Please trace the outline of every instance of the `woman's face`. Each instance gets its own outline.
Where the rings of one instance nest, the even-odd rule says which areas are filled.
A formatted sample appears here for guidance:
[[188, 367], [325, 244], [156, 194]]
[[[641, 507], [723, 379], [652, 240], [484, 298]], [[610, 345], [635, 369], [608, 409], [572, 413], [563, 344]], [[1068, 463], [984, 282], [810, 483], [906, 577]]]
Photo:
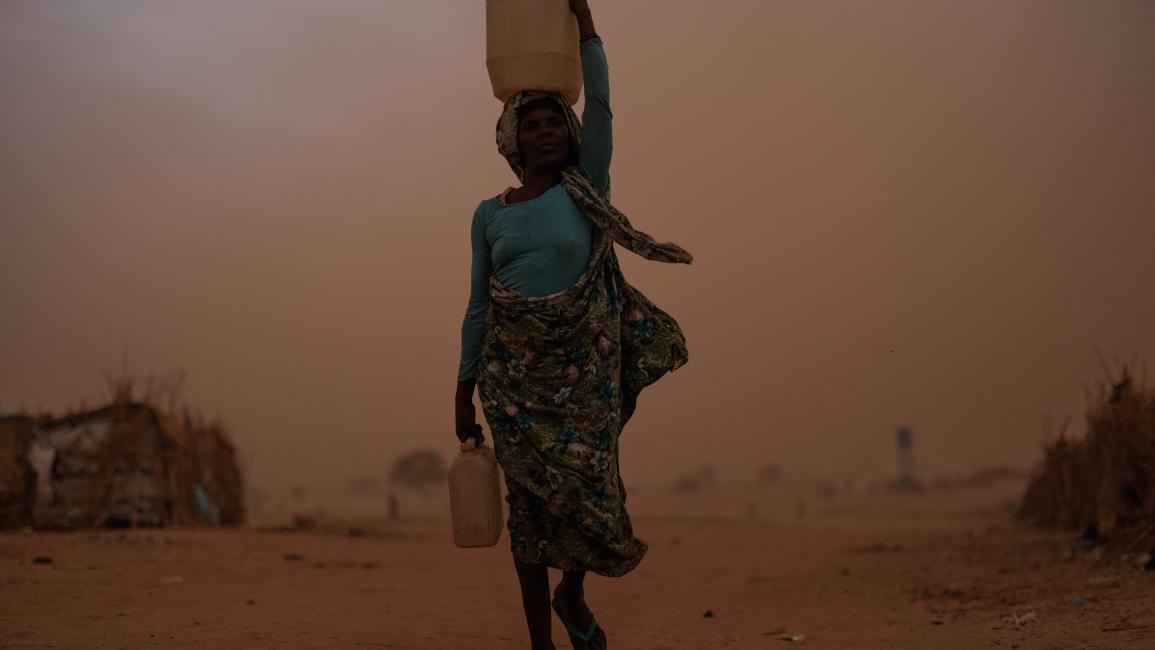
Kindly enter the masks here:
[[568, 130], [564, 118], [559, 112], [546, 108], [535, 108], [520, 119], [518, 139], [523, 159], [526, 169], [559, 168], [565, 165], [569, 156], [569, 143]]

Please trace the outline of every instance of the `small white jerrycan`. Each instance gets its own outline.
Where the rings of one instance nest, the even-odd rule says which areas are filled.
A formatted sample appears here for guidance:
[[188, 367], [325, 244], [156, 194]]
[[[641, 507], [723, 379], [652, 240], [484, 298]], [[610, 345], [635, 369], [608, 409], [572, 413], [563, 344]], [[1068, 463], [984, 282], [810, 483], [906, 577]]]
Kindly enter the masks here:
[[461, 446], [461, 451], [453, 461], [449, 471], [449, 487], [455, 546], [465, 548], [494, 546], [500, 538], [503, 526], [503, 512], [500, 485], [500, 471], [493, 449], [484, 443], [477, 447], [475, 438], [468, 438]]
[[576, 18], [565, 0], [486, 0], [487, 50], [487, 65], [494, 94], [502, 103], [517, 92], [527, 90], [553, 91], [562, 93], [571, 105], [577, 103], [582, 86], [582, 70], [579, 49], [579, 30]]

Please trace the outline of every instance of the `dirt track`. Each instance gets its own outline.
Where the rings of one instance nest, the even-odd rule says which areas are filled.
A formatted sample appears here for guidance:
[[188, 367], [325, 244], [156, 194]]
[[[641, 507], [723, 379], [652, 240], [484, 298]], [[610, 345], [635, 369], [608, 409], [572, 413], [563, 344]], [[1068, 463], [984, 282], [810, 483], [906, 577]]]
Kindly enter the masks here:
[[[776, 638], [782, 634], [805, 635], [804, 646], [830, 648], [1155, 648], [1155, 574], [1138, 570], [1135, 559], [1077, 550], [1072, 534], [1030, 530], [1014, 525], [1004, 508], [989, 507], [994, 497], [962, 492], [930, 497], [833, 503], [801, 521], [636, 517], [637, 533], [651, 544], [650, 554], [635, 572], [621, 579], [590, 578], [588, 597], [614, 648], [648, 650], [683, 648], [781, 648], [792, 644]], [[491, 550], [453, 549], [447, 523], [412, 521], [350, 535], [346, 526], [327, 532], [208, 531], [204, 530], [2, 534], [0, 545], [0, 647], [142, 648], [151, 647], [251, 648], [255, 647], [528, 648], [506, 538]], [[555, 641], [567, 648], [562, 630], [555, 623]]]

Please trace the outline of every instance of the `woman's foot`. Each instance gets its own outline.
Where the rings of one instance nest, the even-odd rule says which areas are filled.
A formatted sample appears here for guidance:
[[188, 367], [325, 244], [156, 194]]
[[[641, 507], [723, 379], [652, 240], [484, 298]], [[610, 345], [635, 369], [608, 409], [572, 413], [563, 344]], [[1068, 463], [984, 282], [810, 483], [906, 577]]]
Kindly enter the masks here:
[[563, 581], [554, 592], [553, 607], [563, 624], [575, 650], [605, 650], [607, 646], [606, 635], [585, 603], [584, 595], [579, 582], [576, 588]]
[[571, 588], [563, 581], [555, 591], [554, 598], [560, 601], [568, 619], [563, 622], [583, 632], [590, 629], [593, 616], [584, 599], [584, 590], [580, 587], [575, 589]]

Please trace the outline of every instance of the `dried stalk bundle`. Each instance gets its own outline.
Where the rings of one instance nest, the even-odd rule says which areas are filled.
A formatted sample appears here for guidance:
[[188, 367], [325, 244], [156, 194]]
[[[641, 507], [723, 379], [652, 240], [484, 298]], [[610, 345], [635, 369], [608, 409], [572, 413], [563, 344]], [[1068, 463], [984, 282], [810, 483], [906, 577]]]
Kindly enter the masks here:
[[1044, 456], [1027, 487], [1019, 512], [1020, 518], [1045, 524], [1075, 529], [1088, 529], [1093, 526], [1099, 536], [1115, 538], [1125, 543], [1145, 547], [1155, 541], [1155, 390], [1133, 376], [1132, 366], [1122, 366], [1120, 373], [1107, 372], [1107, 379], [1088, 392], [1087, 434], [1084, 439], [1073, 439], [1061, 433], [1058, 439], [1044, 447]]

